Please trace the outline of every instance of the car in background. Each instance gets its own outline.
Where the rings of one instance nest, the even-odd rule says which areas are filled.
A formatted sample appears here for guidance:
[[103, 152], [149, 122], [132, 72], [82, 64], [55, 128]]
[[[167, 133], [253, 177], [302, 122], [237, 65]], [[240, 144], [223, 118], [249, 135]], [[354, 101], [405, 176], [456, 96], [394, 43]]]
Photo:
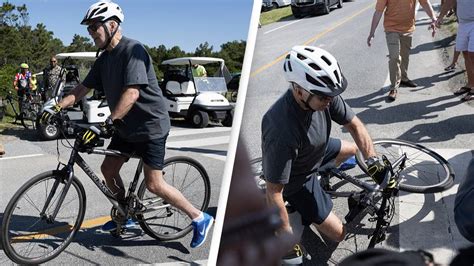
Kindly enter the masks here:
[[262, 3], [262, 10], [263, 12], [271, 10], [277, 8], [279, 8], [287, 6], [291, 4], [291, 0], [263, 0]]
[[294, 18], [301, 18], [307, 15], [324, 14], [329, 14], [331, 6], [337, 5], [337, 8], [342, 8], [343, 4], [343, 0], [291, 0], [291, 8]]

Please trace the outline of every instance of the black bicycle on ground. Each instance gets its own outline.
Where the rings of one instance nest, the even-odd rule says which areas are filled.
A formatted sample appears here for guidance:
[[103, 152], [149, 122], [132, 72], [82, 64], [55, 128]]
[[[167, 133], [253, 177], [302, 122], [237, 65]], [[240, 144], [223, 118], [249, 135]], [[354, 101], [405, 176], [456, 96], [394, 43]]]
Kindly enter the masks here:
[[[318, 174], [322, 188], [333, 197], [348, 197], [349, 212], [345, 217], [346, 222], [350, 222], [360, 213], [364, 211], [373, 217], [368, 220], [375, 223], [375, 228], [370, 237], [370, 242], [368, 248], [372, 248], [377, 244], [386, 239], [386, 234], [395, 213], [394, 199], [398, 194], [399, 190], [414, 193], [434, 193], [446, 190], [454, 185], [454, 171], [448, 162], [437, 153], [421, 145], [406, 141], [389, 139], [381, 139], [373, 142], [378, 155], [383, 157], [389, 166], [389, 172], [380, 185], [375, 183], [369, 176], [365, 161], [360, 151], [356, 155], [357, 165], [367, 176], [363, 178], [357, 178], [340, 169], [320, 167]], [[258, 158], [251, 160], [252, 170], [259, 188], [265, 190], [265, 178], [263, 174], [262, 159]], [[332, 177], [336, 177], [343, 182], [334, 183]], [[389, 187], [389, 180], [395, 180], [395, 185]], [[345, 188], [344, 183], [352, 184], [349, 189]]]
[[[57, 169], [39, 174], [27, 182], [17, 191], [9, 202], [4, 212], [1, 230], [3, 250], [12, 261], [19, 264], [40, 264], [55, 258], [68, 246], [81, 226], [84, 218], [86, 206], [86, 193], [82, 184], [74, 174], [74, 165], [78, 165], [113, 205], [110, 215], [115, 222], [122, 224], [129, 218], [136, 220], [147, 234], [159, 240], [173, 240], [184, 236], [192, 230], [190, 218], [185, 214], [154, 194], [148, 191], [144, 179], [137, 185], [142, 175], [143, 164], [142, 159], [132, 155], [100, 148], [104, 143], [103, 139], [96, 140], [93, 144], [85, 145], [78, 136], [75, 141], [67, 164], [59, 163]], [[168, 158], [164, 162], [163, 174], [165, 181], [177, 189], [197, 208], [206, 212], [210, 198], [210, 181], [207, 173], [202, 164], [191, 158], [181, 156]], [[139, 159], [134, 178], [129, 186], [125, 203], [119, 202], [107, 186], [91, 169], [79, 153], [95, 154]], [[123, 233], [123, 227], [119, 226], [111, 234], [118, 236]]]

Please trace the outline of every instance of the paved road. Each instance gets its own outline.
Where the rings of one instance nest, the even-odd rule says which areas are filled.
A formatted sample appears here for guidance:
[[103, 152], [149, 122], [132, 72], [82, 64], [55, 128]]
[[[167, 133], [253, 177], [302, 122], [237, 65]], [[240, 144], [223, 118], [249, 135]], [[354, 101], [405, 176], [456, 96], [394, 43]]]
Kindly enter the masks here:
[[[258, 31], [241, 131], [251, 157], [260, 156], [260, 129], [261, 117], [270, 106], [287, 88], [282, 69], [282, 60], [289, 49], [294, 45], [315, 45], [328, 50], [338, 59], [344, 74], [349, 81], [349, 86], [343, 96], [365, 123], [373, 138], [396, 138], [420, 143], [439, 152], [453, 165], [457, 175], [456, 184], [451, 190], [433, 195], [402, 195], [397, 203], [397, 214], [389, 235], [383, 246], [393, 249], [426, 249], [434, 253], [438, 262], [449, 262], [459, 247], [466, 244], [457, 231], [452, 216], [453, 200], [459, 183], [464, 176], [467, 164], [472, 156], [474, 124], [473, 103], [462, 103], [451, 93], [461, 83], [462, 72], [444, 73], [443, 69], [446, 64], [446, 51], [452, 54], [453, 38], [444, 34], [438, 35], [433, 39], [427, 29], [427, 15], [422, 11], [418, 12], [409, 71], [409, 77], [420, 85], [416, 88], [401, 88], [396, 102], [388, 103], [385, 99], [389, 84], [388, 80], [387, 51], [382, 23], [376, 32], [372, 47], [368, 49], [366, 42], [375, 3], [370, 0], [345, 1], [343, 9], [334, 9], [329, 15], [309, 17], [298, 20], [290, 19], [262, 27]], [[367, 247], [371, 224], [365, 219], [350, 225], [351, 237], [338, 245], [312, 233], [308, 228], [304, 229], [302, 241], [314, 259], [308, 265], [335, 264], [346, 256]], [[341, 218], [347, 213], [346, 199], [336, 199], [335, 212]], [[350, 140], [350, 134], [341, 130], [341, 126], [333, 125], [334, 136]], [[435, 9], [439, 10], [439, 1], [434, 1]]]
[[[77, 167], [75, 173], [84, 185], [87, 195], [87, 205], [85, 221], [89, 222], [92, 227], [80, 231], [72, 242], [62, 254], [48, 264], [128, 264], [207, 260], [211, 237], [201, 248], [191, 249], [189, 245], [193, 234], [189, 234], [182, 239], [166, 242], [160, 242], [146, 235], [139, 229], [130, 230], [122, 239], [117, 239], [107, 234], [103, 234], [98, 230], [104, 220], [108, 220], [111, 205], [82, 171]], [[0, 216], [15, 191], [27, 180], [33, 176], [44, 171], [54, 169], [57, 163], [56, 141], [37, 141], [35, 135], [31, 132], [20, 130], [5, 130], [0, 138], [7, 151], [7, 155], [0, 160], [1, 191], [0, 204]], [[215, 125], [204, 129], [196, 129], [190, 128], [181, 121], [174, 121], [167, 143], [167, 157], [180, 155], [189, 156], [199, 161], [206, 169], [211, 181], [211, 189], [210, 212], [215, 215], [230, 132], [230, 128]], [[121, 172], [126, 186], [131, 181], [137, 163], [131, 161]], [[99, 168], [102, 158], [95, 155], [83, 155], [86, 161], [96, 173], [100, 173]], [[60, 160], [64, 162], [68, 157], [70, 151], [59, 143]], [[0, 264], [11, 264], [8, 258], [0, 250]]]

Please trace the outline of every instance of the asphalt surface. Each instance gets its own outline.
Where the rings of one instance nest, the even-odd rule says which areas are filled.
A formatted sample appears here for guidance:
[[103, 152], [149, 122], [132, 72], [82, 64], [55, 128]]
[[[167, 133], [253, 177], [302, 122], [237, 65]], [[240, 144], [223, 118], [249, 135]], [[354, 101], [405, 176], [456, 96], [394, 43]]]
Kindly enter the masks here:
[[[413, 88], [400, 88], [397, 100], [391, 103], [385, 101], [389, 86], [387, 51], [382, 18], [370, 48], [366, 44], [375, 3], [369, 0], [358, 0], [344, 3], [343, 9], [333, 9], [329, 15], [309, 17], [297, 20], [291, 18], [262, 27], [258, 31], [240, 136], [246, 140], [246, 147], [252, 158], [261, 157], [261, 119], [266, 110], [289, 88], [283, 76], [282, 63], [284, 57], [293, 45], [313, 45], [326, 49], [337, 58], [350, 87], [342, 95], [365, 124], [373, 138], [389, 138], [406, 140], [422, 144], [438, 152], [450, 162], [456, 173], [455, 186], [446, 192], [434, 194], [401, 194], [396, 204], [396, 214], [387, 238], [380, 246], [394, 250], [423, 249], [433, 252], [437, 263], [449, 263], [459, 248], [467, 244], [457, 230], [452, 216], [453, 204], [458, 185], [463, 180], [468, 163], [472, 155], [474, 137], [473, 102], [463, 103], [451, 93], [462, 85], [464, 73], [460, 71], [445, 73], [443, 69], [448, 63], [448, 55], [452, 55], [454, 39], [450, 34], [439, 32], [433, 39], [428, 28], [429, 19], [422, 9], [418, 12], [410, 60], [409, 77], [420, 86]], [[365, 217], [360, 217], [348, 226], [349, 237], [344, 241], [337, 244], [314, 233], [308, 228], [304, 228], [301, 241], [313, 258], [304, 262], [308, 265], [336, 264], [348, 255], [367, 248], [369, 235], [373, 226]], [[346, 199], [335, 199], [334, 212], [341, 218], [348, 212]], [[339, 138], [351, 140], [351, 136], [338, 125], [334, 123], [332, 135]], [[432, 1], [435, 11], [439, 13], [439, 1]]]
[[[87, 195], [86, 214], [83, 225], [87, 222], [88, 226], [80, 230], [70, 245], [55, 259], [47, 263], [52, 265], [61, 264], [136, 264], [189, 262], [207, 260], [212, 232], [203, 246], [193, 249], [188, 246], [191, 241], [192, 233], [188, 234], [184, 237], [176, 240], [161, 242], [152, 238], [139, 229], [128, 230], [121, 238], [116, 238], [99, 230], [103, 222], [109, 220], [111, 205], [79, 167], [75, 167], [75, 174], [83, 184]], [[4, 131], [0, 137], [0, 141], [4, 144], [7, 153], [0, 161], [0, 195], [0, 218], [10, 198], [20, 186], [35, 175], [56, 168], [58, 161], [56, 148], [59, 147], [59, 161], [67, 162], [70, 150], [61, 143], [67, 144], [64, 138], [57, 147], [57, 141], [39, 141], [35, 133], [18, 128]], [[190, 128], [184, 121], [174, 120], [172, 124], [172, 129], [167, 141], [166, 159], [173, 156], [189, 156], [201, 163], [209, 175], [211, 186], [211, 197], [208, 212], [214, 216], [216, 212], [230, 132], [230, 128], [214, 125], [201, 129]], [[133, 177], [138, 160], [130, 160], [121, 171], [121, 175], [127, 188]], [[82, 155], [94, 172], [100, 176], [101, 155]], [[0, 250], [0, 264], [13, 264]], [[74, 139], [67, 139], [72, 143]]]

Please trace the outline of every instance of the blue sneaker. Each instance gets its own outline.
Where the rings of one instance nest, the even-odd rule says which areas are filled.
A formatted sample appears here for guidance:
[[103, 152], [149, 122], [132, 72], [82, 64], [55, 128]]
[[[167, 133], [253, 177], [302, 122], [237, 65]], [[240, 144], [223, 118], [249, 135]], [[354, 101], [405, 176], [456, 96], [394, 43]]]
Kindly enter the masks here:
[[[102, 231], [109, 232], [113, 231], [117, 229], [117, 223], [112, 220], [111, 220], [107, 222], [101, 227], [101, 229]], [[126, 228], [128, 229], [137, 227], [137, 225], [130, 217], [122, 226], [122, 228]]]
[[357, 164], [355, 156], [352, 156], [349, 158], [344, 162], [340, 165], [338, 169], [342, 171], [348, 170], [354, 168]]
[[206, 213], [203, 212], [204, 217], [205, 218], [198, 222], [192, 221], [193, 233], [193, 237], [190, 245], [193, 249], [202, 245], [206, 239], [208, 233], [213, 224], [214, 220], [214, 218]]

